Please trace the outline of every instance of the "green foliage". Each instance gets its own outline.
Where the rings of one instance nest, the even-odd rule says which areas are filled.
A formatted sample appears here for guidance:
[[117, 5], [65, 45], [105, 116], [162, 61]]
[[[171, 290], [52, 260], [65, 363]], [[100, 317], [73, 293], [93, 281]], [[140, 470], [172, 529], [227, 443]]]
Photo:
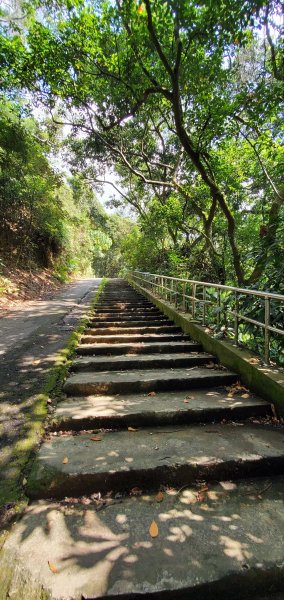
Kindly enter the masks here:
[[[103, 269], [109, 274], [122, 272], [123, 264], [174, 274], [185, 274], [197, 278], [281, 290], [283, 275], [281, 256], [283, 250], [283, 134], [281, 98], [283, 94], [283, 42], [280, 33], [281, 0], [236, 0], [170, 3], [159, 0], [146, 0], [138, 5], [136, 0], [109, 1], [99, 0], [95, 3], [46, 0], [38, 5], [32, 2], [23, 28], [13, 22], [3, 28], [0, 54], [4, 89], [25, 88], [47, 105], [57, 120], [70, 123], [72, 134], [69, 141], [73, 168], [81, 175], [71, 186], [74, 200], [67, 200], [73, 218], [55, 220], [63, 225], [59, 231], [46, 212], [39, 219], [48, 224], [46, 235], [54, 235], [59, 245], [66, 246], [65, 259], [66, 269], [93, 264], [100, 273]], [[94, 183], [111, 168], [116, 170], [123, 192], [123, 201], [137, 214], [137, 227], [121, 234], [124, 224], [102, 213], [82, 188], [83, 174]], [[80, 215], [73, 211], [72, 201], [80, 203]], [[20, 196], [16, 181], [12, 194]], [[90, 218], [92, 233], [85, 234]], [[40, 186], [38, 181], [34, 184], [38, 193]], [[20, 130], [17, 144], [22, 144]]]
[[109, 234], [105, 229], [107, 216], [92, 190], [81, 176], [76, 175], [64, 182], [51, 166], [49, 159], [50, 142], [46, 128], [40, 128], [35, 119], [28, 115], [23, 105], [12, 102], [3, 96], [0, 105], [0, 252], [3, 265], [11, 263], [11, 256], [16, 263], [27, 267], [32, 264], [44, 267], [52, 267], [59, 280], [66, 281], [71, 275], [92, 274], [95, 262], [100, 254], [108, 249], [112, 243]]

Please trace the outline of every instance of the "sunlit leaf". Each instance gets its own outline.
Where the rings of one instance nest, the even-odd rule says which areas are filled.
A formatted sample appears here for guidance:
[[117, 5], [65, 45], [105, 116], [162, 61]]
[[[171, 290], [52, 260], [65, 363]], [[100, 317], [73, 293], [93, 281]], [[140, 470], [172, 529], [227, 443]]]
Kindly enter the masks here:
[[164, 497], [164, 493], [161, 491], [159, 491], [155, 497], [156, 502], [160, 503], [161, 502], [163, 501]]
[[50, 561], [48, 561], [48, 565], [50, 570], [51, 570], [52, 573], [58, 573], [58, 569], [56, 565]]
[[154, 538], [158, 536], [159, 532], [158, 526], [156, 522], [153, 520], [150, 526], [149, 531], [150, 534], [152, 538]]

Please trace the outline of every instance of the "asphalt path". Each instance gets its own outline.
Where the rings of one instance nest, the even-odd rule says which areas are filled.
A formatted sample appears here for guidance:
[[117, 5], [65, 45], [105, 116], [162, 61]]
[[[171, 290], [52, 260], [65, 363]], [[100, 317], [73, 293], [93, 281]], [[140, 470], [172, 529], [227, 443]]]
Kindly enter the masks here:
[[50, 370], [55, 363], [59, 351], [66, 346], [71, 333], [89, 309], [91, 301], [102, 279], [94, 278], [78, 280], [65, 286], [50, 299], [25, 302], [20, 308], [15, 308], [0, 320], [0, 504], [2, 491], [9, 499], [9, 490], [16, 478], [22, 477], [18, 470], [15, 449], [19, 449], [19, 440], [24, 440], [28, 430], [28, 423], [36, 402], [36, 395], [40, 392]]

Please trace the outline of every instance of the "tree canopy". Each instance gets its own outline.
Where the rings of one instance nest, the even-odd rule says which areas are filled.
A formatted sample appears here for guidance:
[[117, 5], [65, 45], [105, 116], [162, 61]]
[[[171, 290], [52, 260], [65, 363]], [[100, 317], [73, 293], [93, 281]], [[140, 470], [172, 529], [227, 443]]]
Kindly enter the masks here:
[[117, 185], [121, 191], [119, 203], [131, 206], [137, 219], [137, 227], [122, 237], [120, 251], [131, 266], [187, 274], [199, 278], [281, 289], [283, 278], [283, 43], [281, 35], [281, 17], [282, 3], [278, 0], [204, 0], [198, 3], [191, 0], [99, 1], [93, 3], [68, 1], [24, 4], [22, 21], [8, 14], [3, 16], [1, 44], [2, 85], [5, 90], [25, 90], [48, 108], [54, 124], [69, 124], [72, 131], [68, 144], [72, 165], [92, 186], [109, 179], [109, 170], [115, 170]]

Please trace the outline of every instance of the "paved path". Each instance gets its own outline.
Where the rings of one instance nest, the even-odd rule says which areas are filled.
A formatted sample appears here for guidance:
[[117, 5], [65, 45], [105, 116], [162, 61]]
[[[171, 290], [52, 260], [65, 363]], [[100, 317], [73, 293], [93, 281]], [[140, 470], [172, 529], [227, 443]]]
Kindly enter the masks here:
[[[1, 472], [0, 485], [0, 507], [7, 502], [14, 502], [15, 490], [15, 484], [19, 479], [19, 463], [23, 464], [23, 456], [19, 456], [19, 451], [14, 449], [19, 448], [19, 441], [27, 435], [27, 424], [35, 406], [35, 395], [40, 391], [49, 370], [54, 364], [58, 351], [65, 346], [72, 331], [88, 308], [92, 295], [97, 288], [101, 280], [88, 278], [79, 280], [66, 286], [51, 299], [27, 302], [23, 308], [13, 310], [6, 316], [0, 319], [0, 468]], [[23, 444], [23, 454], [25, 449]]]
[[[6, 541], [0, 562], [0, 589], [19, 600], [40, 600], [43, 589], [52, 600], [163, 598], [186, 600], [261, 600], [261, 594], [284, 590], [284, 506], [284, 429], [270, 422], [271, 405], [239, 385], [235, 373], [228, 371], [160, 313], [155, 307], [120, 280], [111, 280], [107, 285], [77, 349], [77, 356], [60, 401], [54, 410], [50, 425], [33, 465], [25, 488], [32, 502]], [[283, 600], [276, 593], [273, 600]]]

